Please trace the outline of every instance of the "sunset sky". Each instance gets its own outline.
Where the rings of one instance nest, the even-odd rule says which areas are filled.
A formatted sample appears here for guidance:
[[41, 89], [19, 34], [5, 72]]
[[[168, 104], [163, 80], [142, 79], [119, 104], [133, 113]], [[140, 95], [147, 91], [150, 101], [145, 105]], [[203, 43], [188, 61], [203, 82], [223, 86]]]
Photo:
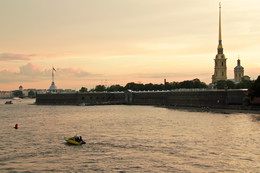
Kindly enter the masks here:
[[[168, 82], [198, 79], [209, 84], [214, 71], [214, 58], [217, 53], [218, 37], [218, 12], [219, 0], [0, 0], [0, 90], [4, 91], [15, 90], [21, 85], [25, 88], [48, 89], [51, 84], [51, 70], [53, 65], [56, 69], [55, 82], [58, 88], [67, 89], [79, 89], [83, 86], [89, 89], [101, 84], [108, 86], [114, 84], [124, 85], [129, 82], [154, 83], [162, 83], [165, 78]], [[246, 75], [255, 80], [260, 73], [260, 0], [222, 0], [222, 36], [224, 51], [227, 61], [228, 79], [234, 79], [233, 71], [239, 56]]]

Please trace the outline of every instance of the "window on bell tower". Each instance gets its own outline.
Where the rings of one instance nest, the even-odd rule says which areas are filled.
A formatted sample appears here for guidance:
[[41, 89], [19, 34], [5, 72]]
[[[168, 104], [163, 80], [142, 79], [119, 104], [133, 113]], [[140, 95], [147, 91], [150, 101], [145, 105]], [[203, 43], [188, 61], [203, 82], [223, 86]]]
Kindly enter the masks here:
[[224, 76], [224, 72], [222, 72], [222, 76]]
[[224, 66], [224, 62], [222, 62], [222, 66]]

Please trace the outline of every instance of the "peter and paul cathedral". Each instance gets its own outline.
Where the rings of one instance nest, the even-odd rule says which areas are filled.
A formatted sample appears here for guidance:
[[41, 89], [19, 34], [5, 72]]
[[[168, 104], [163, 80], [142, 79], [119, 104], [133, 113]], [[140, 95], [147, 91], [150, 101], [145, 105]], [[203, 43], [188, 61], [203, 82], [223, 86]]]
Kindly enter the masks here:
[[223, 52], [221, 29], [221, 4], [219, 4], [219, 42], [217, 50], [218, 52], [214, 60], [215, 60], [215, 64], [214, 73], [212, 76], [212, 83], [214, 83], [220, 80], [227, 80], [227, 69], [226, 60], [227, 60]]

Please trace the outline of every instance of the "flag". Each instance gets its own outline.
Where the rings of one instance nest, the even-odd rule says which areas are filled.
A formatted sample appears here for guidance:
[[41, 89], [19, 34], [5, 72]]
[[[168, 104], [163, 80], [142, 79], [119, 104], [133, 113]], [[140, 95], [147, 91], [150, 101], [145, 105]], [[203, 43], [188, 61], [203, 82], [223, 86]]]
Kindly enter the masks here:
[[53, 66], [53, 71], [57, 72], [56, 71], [56, 70]]

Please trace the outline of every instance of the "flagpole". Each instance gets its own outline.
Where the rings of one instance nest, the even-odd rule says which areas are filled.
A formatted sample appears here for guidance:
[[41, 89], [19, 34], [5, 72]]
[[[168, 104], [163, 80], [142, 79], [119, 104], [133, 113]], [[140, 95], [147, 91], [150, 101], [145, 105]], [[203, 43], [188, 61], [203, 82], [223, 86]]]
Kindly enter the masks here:
[[52, 82], [54, 82], [54, 68], [52, 66]]

